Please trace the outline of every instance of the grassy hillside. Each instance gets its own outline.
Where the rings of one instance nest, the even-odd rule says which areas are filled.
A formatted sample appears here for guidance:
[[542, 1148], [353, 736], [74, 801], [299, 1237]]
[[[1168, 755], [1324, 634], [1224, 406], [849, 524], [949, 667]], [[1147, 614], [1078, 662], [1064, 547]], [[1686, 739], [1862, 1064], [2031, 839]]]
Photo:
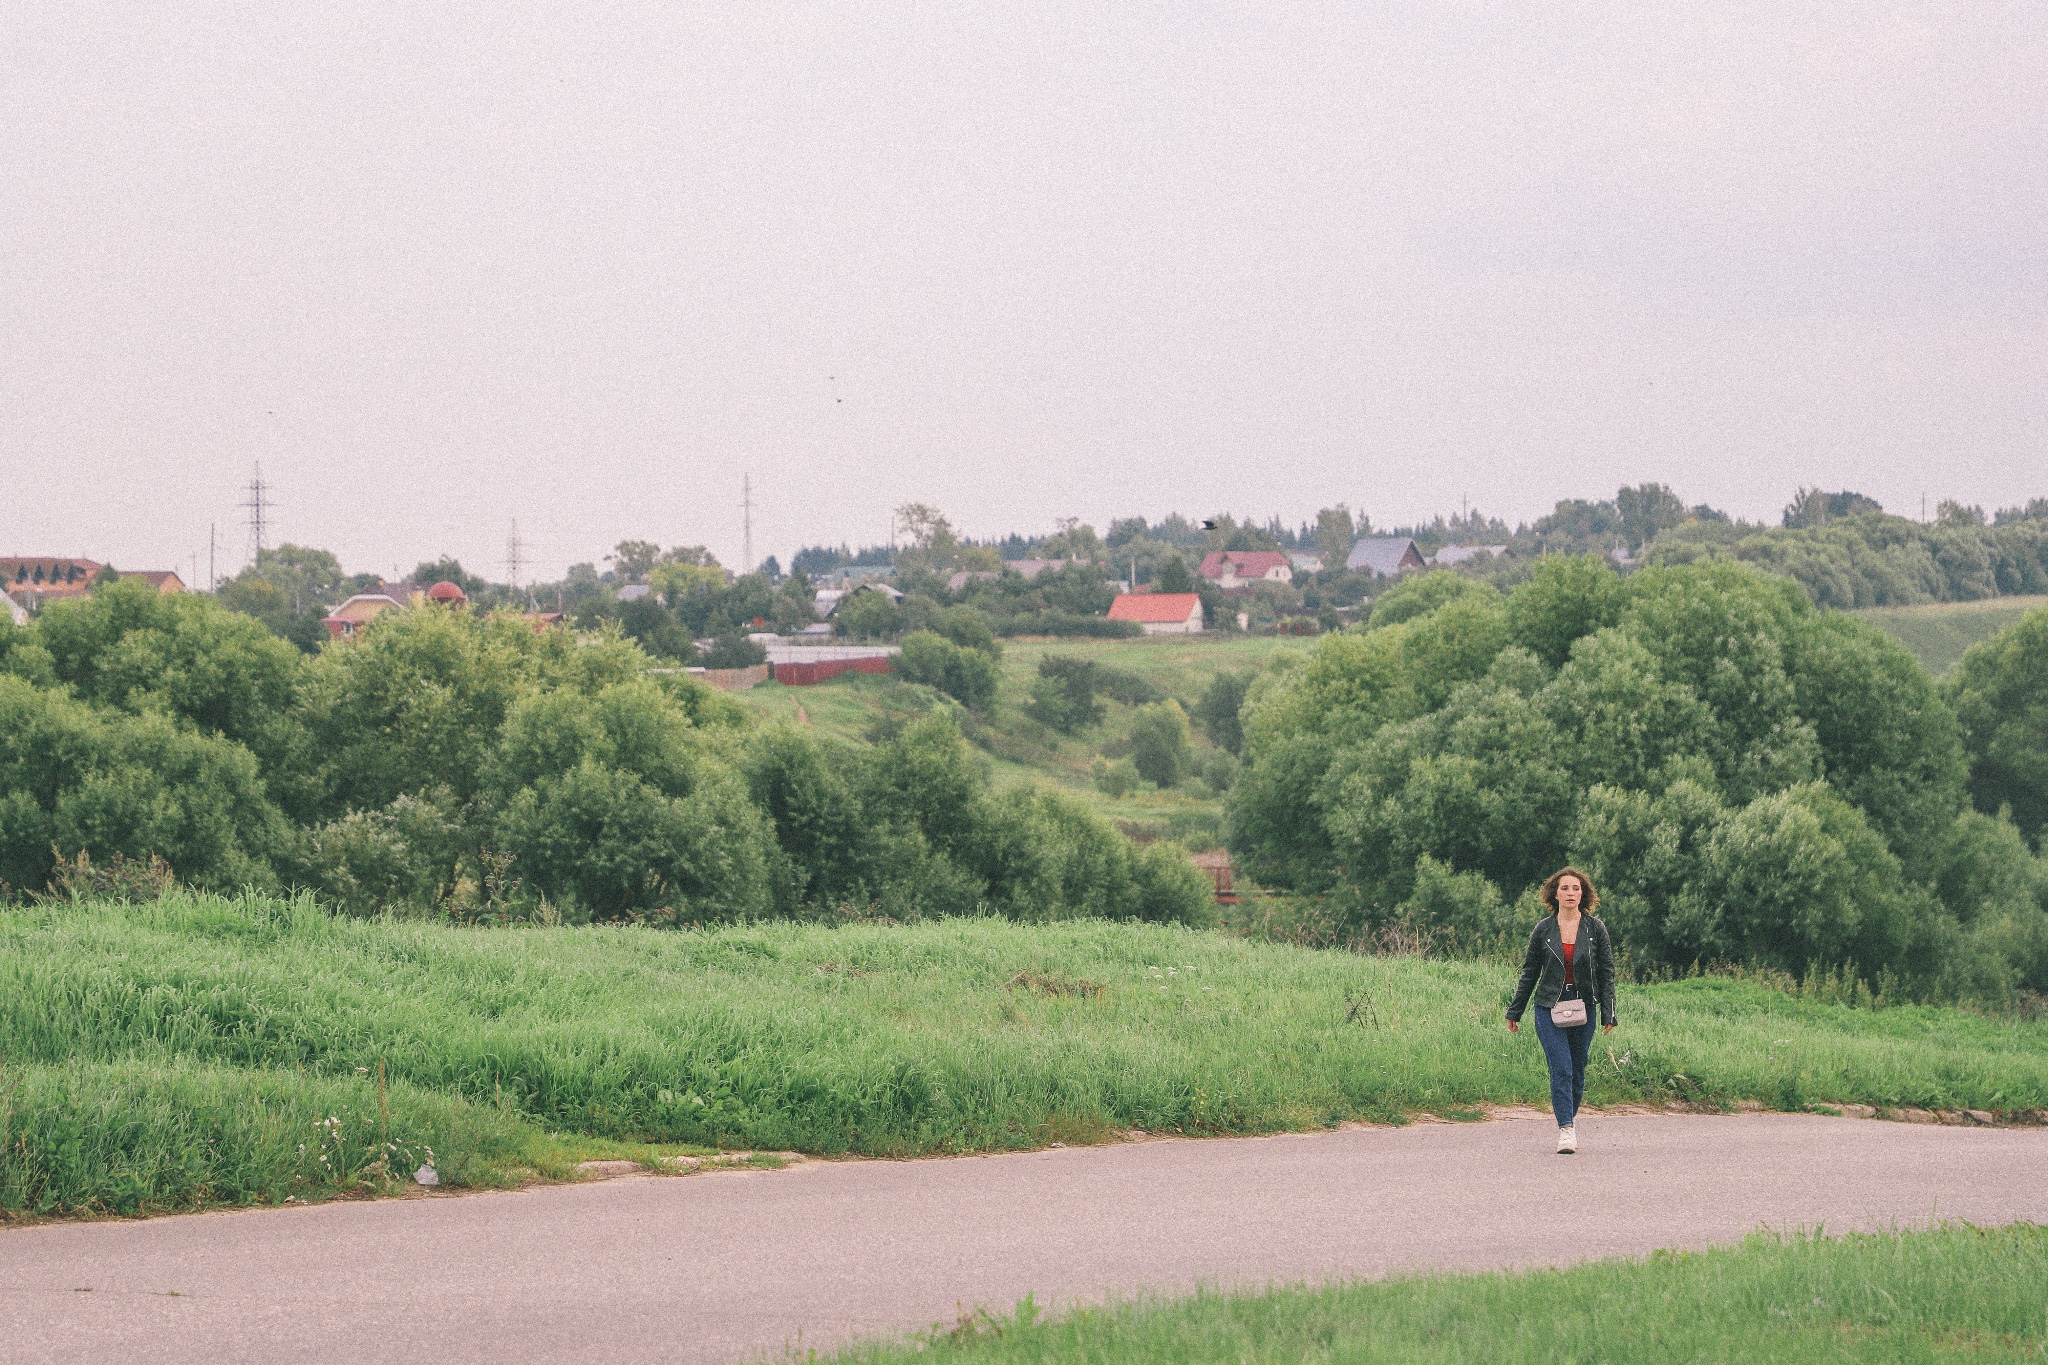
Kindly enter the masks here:
[[1854, 613], [1900, 641], [1937, 677], [1944, 676], [1970, 647], [2048, 603], [2048, 596], [2014, 596], [1963, 602], [1866, 609]]
[[1494, 1362], [1500, 1365], [1550, 1365], [1562, 1361], [2039, 1361], [2048, 1331], [2048, 1227], [2018, 1225], [1994, 1231], [1953, 1225], [1930, 1231], [1845, 1237], [1754, 1235], [1739, 1247], [1591, 1263], [1559, 1271], [1408, 1275], [1382, 1282], [1192, 1296], [1077, 1310], [1057, 1320], [1041, 1320], [1030, 1303], [1006, 1318], [983, 1317], [904, 1343], [863, 1343], [830, 1356], [839, 1365], [885, 1365], [913, 1361], [1117, 1365], [1261, 1361], [1372, 1362]]
[[[1126, 750], [1134, 708], [1108, 700], [1105, 724], [1080, 736], [1067, 736], [1032, 721], [1024, 710], [1040, 659], [1049, 653], [1077, 656], [1136, 674], [1191, 708], [1218, 671], [1255, 671], [1282, 651], [1306, 652], [1313, 642], [1301, 638], [1235, 635], [1159, 636], [1127, 640], [1005, 640], [997, 705], [989, 721], [967, 726], [971, 739], [991, 757], [998, 777], [1007, 781], [1047, 780], [1082, 796], [1108, 818], [1204, 846], [1216, 840], [1221, 807], [1218, 795], [1197, 784], [1169, 791], [1145, 790], [1116, 800], [1095, 791], [1089, 763], [1098, 755], [1117, 757]], [[819, 686], [791, 688], [769, 683], [733, 696], [761, 715], [802, 721], [848, 738], [869, 738], [936, 705], [952, 704], [937, 693], [894, 677], [847, 674]], [[1209, 741], [1196, 730], [1195, 745], [1204, 750]]]
[[[1091, 920], [1039, 925], [964, 919], [903, 927], [783, 925], [691, 932], [614, 928], [488, 930], [329, 918], [310, 903], [184, 896], [146, 905], [90, 904], [0, 911], [0, 1210], [159, 1209], [376, 1191], [429, 1157], [450, 1183], [490, 1184], [561, 1171], [596, 1144], [686, 1145], [893, 1154], [1001, 1149], [1101, 1139], [1123, 1128], [1225, 1134], [1315, 1128], [1350, 1119], [1394, 1120], [1418, 1110], [1468, 1117], [1484, 1102], [1542, 1103], [1548, 1087], [1532, 1032], [1509, 1036], [1498, 1018], [1512, 974], [1505, 965], [1371, 958], [1251, 942], [1198, 931]], [[1622, 991], [1623, 1028], [1597, 1047], [1590, 1102], [1675, 1098], [2023, 1110], [2048, 1106], [2048, 1025], [1930, 1008], [1850, 1010], [1727, 980], [1691, 980]]]

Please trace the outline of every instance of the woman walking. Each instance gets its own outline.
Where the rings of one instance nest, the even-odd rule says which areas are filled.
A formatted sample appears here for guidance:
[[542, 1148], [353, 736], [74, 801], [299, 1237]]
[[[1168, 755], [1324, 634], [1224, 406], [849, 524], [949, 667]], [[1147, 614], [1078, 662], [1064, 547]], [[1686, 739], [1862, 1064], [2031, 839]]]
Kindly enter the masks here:
[[1508, 1030], [1516, 1032], [1533, 990], [1537, 1032], [1548, 1065], [1553, 1109], [1559, 1128], [1558, 1153], [1571, 1154], [1576, 1152], [1575, 1118], [1583, 1096], [1587, 1063], [1594, 1025], [1588, 1007], [1597, 1002], [1605, 1031], [1611, 1032], [1616, 1022], [1613, 956], [1609, 931], [1593, 913], [1599, 898], [1586, 876], [1569, 866], [1553, 874], [1544, 884], [1540, 897], [1552, 913], [1539, 922], [1532, 933], [1519, 982], [1506, 1014]]

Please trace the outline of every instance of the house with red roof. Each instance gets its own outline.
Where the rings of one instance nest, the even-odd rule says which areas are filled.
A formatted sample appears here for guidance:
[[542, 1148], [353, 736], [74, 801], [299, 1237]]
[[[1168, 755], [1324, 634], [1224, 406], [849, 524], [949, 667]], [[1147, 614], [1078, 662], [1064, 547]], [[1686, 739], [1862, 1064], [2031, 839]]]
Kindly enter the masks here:
[[1138, 623], [1146, 635], [1199, 633], [1204, 627], [1203, 611], [1199, 594], [1129, 593], [1117, 595], [1107, 615], [1111, 621], [1129, 621]]
[[1291, 583], [1293, 571], [1288, 555], [1279, 551], [1211, 551], [1201, 562], [1199, 572], [1225, 590], [1247, 589], [1260, 582]]
[[428, 602], [455, 610], [467, 605], [467, 596], [457, 584], [444, 580], [427, 587], [416, 583], [380, 581], [376, 588], [349, 597], [322, 620], [332, 639], [353, 639], [373, 620], [387, 611], [407, 608], [418, 602]]

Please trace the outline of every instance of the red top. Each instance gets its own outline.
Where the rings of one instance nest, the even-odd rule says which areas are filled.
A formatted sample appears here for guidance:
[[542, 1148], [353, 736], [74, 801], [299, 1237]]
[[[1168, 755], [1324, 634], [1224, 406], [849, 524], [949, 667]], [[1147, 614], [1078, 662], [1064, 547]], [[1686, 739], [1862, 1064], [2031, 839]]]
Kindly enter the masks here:
[[1575, 985], [1573, 969], [1573, 963], [1576, 943], [1568, 942], [1563, 944], [1563, 948], [1565, 967], [1565, 984], [1570, 985]]

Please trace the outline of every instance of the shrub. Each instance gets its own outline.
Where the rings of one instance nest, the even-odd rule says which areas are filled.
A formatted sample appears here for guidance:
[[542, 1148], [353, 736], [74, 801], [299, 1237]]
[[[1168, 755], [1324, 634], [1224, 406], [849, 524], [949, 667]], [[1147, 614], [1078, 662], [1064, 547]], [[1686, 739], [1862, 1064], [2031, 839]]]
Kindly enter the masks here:
[[350, 916], [367, 917], [393, 911], [425, 912], [440, 907], [454, 887], [458, 861], [469, 838], [449, 792], [400, 797], [378, 811], [354, 812], [308, 832], [298, 866], [299, 878], [329, 905]]
[[1138, 706], [1165, 700], [1167, 695], [1162, 689], [1136, 673], [1108, 665], [1096, 664], [1094, 678], [1094, 690], [1100, 695], [1129, 706]]
[[1051, 609], [1038, 612], [1020, 612], [1003, 622], [1002, 633], [1009, 636], [1042, 636], [1116, 639], [1141, 637], [1143, 633], [1142, 625], [1128, 621], [1113, 621], [1101, 616], [1082, 615]]
[[756, 666], [766, 661], [766, 647], [737, 632], [729, 632], [716, 637], [712, 648], [702, 654], [699, 660], [704, 667], [712, 669], [743, 669]]
[[935, 616], [931, 629], [961, 648], [978, 650], [1000, 659], [1001, 648], [996, 642], [987, 618], [974, 607], [962, 605], [944, 609]]
[[979, 649], [965, 648], [932, 631], [920, 631], [905, 637], [896, 661], [896, 669], [909, 680], [932, 686], [977, 711], [986, 712], [993, 704], [1001, 677], [994, 656]]
[[1113, 761], [1099, 755], [1091, 762], [1091, 775], [1098, 790], [1115, 799], [1120, 799], [1137, 790], [1143, 782], [1134, 763], [1128, 758], [1121, 758]]

